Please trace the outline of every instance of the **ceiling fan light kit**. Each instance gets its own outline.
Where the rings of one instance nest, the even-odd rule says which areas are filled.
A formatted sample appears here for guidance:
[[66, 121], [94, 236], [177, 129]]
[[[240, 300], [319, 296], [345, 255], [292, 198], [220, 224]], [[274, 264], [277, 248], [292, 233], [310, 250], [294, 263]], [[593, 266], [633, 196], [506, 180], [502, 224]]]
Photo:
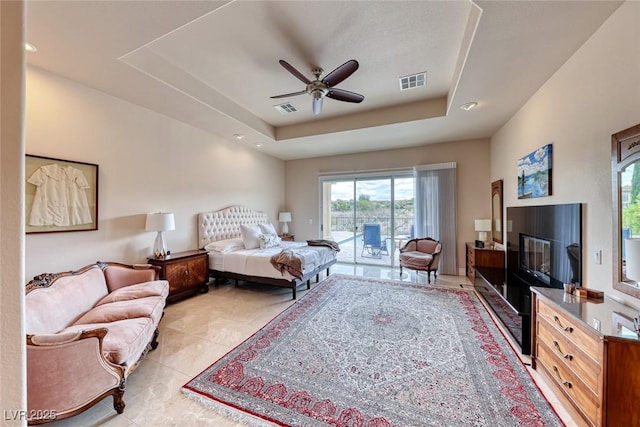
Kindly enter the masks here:
[[271, 98], [282, 98], [299, 95], [306, 93], [312, 97], [312, 110], [314, 115], [318, 115], [322, 110], [324, 96], [337, 100], [346, 102], [359, 103], [364, 100], [364, 96], [359, 94], [334, 87], [346, 79], [358, 69], [360, 64], [355, 60], [350, 60], [335, 69], [320, 81], [324, 71], [319, 67], [314, 67], [311, 71], [316, 80], [310, 80], [284, 60], [278, 61], [284, 68], [301, 81], [306, 84], [305, 90], [281, 95], [272, 96]]

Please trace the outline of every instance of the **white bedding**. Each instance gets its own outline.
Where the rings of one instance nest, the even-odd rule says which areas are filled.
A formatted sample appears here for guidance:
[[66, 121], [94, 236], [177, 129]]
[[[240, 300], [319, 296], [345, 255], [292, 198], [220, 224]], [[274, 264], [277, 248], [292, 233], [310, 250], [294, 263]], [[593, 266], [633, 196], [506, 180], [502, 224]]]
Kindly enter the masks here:
[[287, 272], [282, 273], [273, 266], [270, 262], [271, 257], [286, 248], [294, 248], [296, 253], [299, 254], [303, 261], [303, 273], [305, 274], [328, 262], [336, 258], [336, 253], [331, 248], [322, 246], [309, 246], [304, 242], [296, 242], [282, 241], [281, 246], [264, 249], [240, 249], [224, 253], [213, 251], [209, 252], [209, 263], [210, 269], [227, 272], [231, 272], [251, 276], [267, 277], [278, 279], [292, 280], [295, 278]]

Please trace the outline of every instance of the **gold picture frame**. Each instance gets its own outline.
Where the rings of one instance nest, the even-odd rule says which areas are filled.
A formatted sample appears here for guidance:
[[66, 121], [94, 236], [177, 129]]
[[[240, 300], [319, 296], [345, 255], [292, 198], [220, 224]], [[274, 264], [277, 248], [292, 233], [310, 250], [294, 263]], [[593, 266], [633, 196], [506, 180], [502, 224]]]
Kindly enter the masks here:
[[98, 165], [94, 164], [26, 154], [25, 159], [25, 226], [27, 234], [36, 233], [66, 232], [75, 231], [90, 231], [98, 229]]

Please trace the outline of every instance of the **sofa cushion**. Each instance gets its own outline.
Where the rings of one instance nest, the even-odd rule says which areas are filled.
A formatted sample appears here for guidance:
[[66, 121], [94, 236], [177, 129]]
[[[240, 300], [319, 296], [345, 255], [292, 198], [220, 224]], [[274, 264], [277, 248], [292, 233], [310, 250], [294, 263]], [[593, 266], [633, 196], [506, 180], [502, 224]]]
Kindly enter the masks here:
[[100, 305], [88, 311], [76, 321], [74, 323], [75, 325], [82, 324], [86, 324], [112, 322], [131, 318], [146, 317], [151, 318], [154, 323], [158, 324], [161, 318], [165, 304], [165, 297], [151, 296], [132, 300], [117, 301]]
[[106, 323], [83, 324], [71, 326], [61, 331], [64, 333], [101, 328], [107, 328], [108, 332], [103, 339], [103, 353], [110, 362], [122, 365], [130, 366], [135, 363], [139, 359], [147, 345], [152, 339], [156, 326], [150, 318], [146, 317], [138, 317]]
[[56, 333], [73, 323], [88, 311], [108, 293], [106, 282], [101, 269], [96, 266], [78, 274], [68, 275], [57, 278], [50, 286], [32, 290], [25, 297], [25, 333], [30, 334], [49, 334]]
[[164, 280], [157, 280], [155, 281], [148, 282], [122, 287], [117, 289], [106, 296], [96, 304], [96, 306], [119, 301], [123, 301], [137, 299], [152, 296], [160, 296], [166, 298], [169, 292], [169, 288], [168, 281]]
[[406, 252], [400, 253], [399, 259], [404, 265], [419, 269], [428, 267], [432, 263], [433, 259], [432, 255], [417, 251], [410, 251]]

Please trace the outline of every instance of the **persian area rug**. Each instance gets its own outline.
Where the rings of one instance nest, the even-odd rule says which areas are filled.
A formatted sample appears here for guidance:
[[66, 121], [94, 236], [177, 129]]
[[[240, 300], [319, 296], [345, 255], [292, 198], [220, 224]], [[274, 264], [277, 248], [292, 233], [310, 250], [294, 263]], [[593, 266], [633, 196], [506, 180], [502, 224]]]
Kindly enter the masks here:
[[[237, 419], [260, 425], [265, 421], [288, 426], [408, 427], [413, 426], [556, 426], [562, 424], [473, 291], [405, 282], [380, 280], [333, 274], [248, 339], [182, 387], [185, 393]], [[240, 411], [254, 416], [245, 419]]]

